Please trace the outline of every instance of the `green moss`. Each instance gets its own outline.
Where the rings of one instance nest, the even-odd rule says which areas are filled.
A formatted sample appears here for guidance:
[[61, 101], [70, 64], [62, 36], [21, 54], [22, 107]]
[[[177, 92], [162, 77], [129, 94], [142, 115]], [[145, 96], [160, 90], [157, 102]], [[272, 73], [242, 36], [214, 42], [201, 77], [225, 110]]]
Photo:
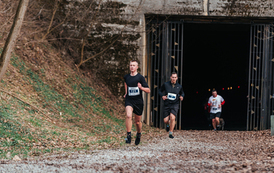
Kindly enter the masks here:
[[[25, 82], [32, 86], [38, 96], [30, 99], [41, 102], [42, 107], [41, 110], [45, 109], [50, 117], [58, 119], [63, 118], [63, 122], [73, 123], [76, 129], [81, 129], [77, 133], [81, 135], [85, 135], [89, 136], [78, 140], [83, 143], [82, 147], [76, 147], [76, 149], [88, 149], [92, 144], [97, 145], [97, 144], [110, 143], [121, 140], [113, 137], [99, 135], [101, 138], [97, 141], [91, 143], [87, 141], [88, 137], [92, 137], [109, 132], [120, 133], [124, 131], [124, 121], [113, 116], [104, 106], [104, 103], [111, 102], [106, 99], [101, 97], [94, 88], [90, 87], [82, 78], [76, 75], [74, 76], [70, 76], [65, 80], [67, 86], [72, 88], [73, 98], [69, 99], [44, 80], [45, 70], [41, 69], [37, 73], [31, 70], [25, 62], [20, 57], [12, 56], [11, 61], [11, 65], [16, 68], [24, 77]], [[75, 136], [68, 133], [66, 133], [66, 129], [62, 129], [62, 132], [60, 132], [61, 127], [51, 124], [51, 129], [46, 130], [45, 128], [50, 122], [44, 120], [44, 116], [41, 112], [22, 101], [12, 97], [8, 100], [3, 100], [0, 104], [0, 158], [6, 158], [6, 154], [10, 152], [12, 157], [15, 155], [22, 155], [26, 157], [30, 155], [38, 155], [49, 152], [72, 149], [68, 147], [55, 149], [49, 148], [50, 144], [41, 144], [46, 148], [42, 149], [38, 149], [32, 144], [35, 143], [40, 142], [41, 139], [49, 143], [57, 140], [66, 140], [69, 138], [75, 138]], [[94, 122], [90, 131], [81, 131], [85, 122], [91, 124]], [[25, 118], [23, 122], [19, 116], [26, 114], [27, 118]], [[2, 86], [6, 86], [5, 80], [1, 80]], [[94, 114], [98, 115], [95, 119]], [[83, 123], [78, 123], [83, 120]]]

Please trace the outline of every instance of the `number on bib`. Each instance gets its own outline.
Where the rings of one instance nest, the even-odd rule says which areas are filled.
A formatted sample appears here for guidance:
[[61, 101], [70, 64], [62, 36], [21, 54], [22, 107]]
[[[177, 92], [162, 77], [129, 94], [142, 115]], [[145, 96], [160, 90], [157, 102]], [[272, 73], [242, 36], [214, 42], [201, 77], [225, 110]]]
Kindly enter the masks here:
[[128, 95], [131, 96], [136, 96], [140, 94], [139, 88], [137, 87], [128, 87]]
[[169, 92], [167, 98], [170, 100], [175, 100], [176, 98], [176, 94], [170, 93]]

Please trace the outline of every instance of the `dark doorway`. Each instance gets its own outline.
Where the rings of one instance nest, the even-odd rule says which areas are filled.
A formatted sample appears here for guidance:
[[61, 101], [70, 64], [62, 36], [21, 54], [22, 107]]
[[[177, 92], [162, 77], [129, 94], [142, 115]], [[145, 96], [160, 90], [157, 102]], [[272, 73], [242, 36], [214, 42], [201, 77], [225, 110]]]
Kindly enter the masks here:
[[206, 116], [206, 111], [204, 110], [204, 106], [211, 95], [211, 90], [215, 88], [218, 92], [226, 101], [225, 105], [223, 106], [222, 115], [225, 121], [225, 130], [246, 130], [247, 112], [247, 95], [248, 73], [250, 41], [250, 25], [240, 24], [207, 24], [185, 23], [184, 26], [183, 77], [183, 85], [186, 95], [183, 103], [182, 114], [182, 129], [208, 129], [209, 123]]

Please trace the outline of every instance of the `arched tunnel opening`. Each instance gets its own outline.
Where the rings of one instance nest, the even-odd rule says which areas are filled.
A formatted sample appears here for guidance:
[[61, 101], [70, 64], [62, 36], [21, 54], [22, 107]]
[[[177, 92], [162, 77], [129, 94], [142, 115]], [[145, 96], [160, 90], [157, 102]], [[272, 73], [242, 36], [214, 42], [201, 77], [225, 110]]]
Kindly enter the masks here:
[[188, 23], [184, 23], [183, 54], [183, 87], [186, 94], [182, 106], [182, 129], [209, 129], [210, 120], [208, 120], [208, 112], [204, 108], [211, 94], [212, 89], [216, 89], [219, 95], [221, 95], [225, 100], [225, 104], [222, 109], [222, 117], [225, 122], [225, 130], [246, 130], [247, 115], [248, 75], [250, 40], [250, 25], [246, 24], [220, 24]]

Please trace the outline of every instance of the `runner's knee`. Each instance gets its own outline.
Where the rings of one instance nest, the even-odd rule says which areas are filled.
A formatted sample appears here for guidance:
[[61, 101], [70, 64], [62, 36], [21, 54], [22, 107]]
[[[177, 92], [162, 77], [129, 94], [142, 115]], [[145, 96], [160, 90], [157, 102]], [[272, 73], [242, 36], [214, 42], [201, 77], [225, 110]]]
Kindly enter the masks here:
[[165, 117], [167, 118], [164, 118], [164, 123], [167, 124], [169, 123], [169, 117]]
[[141, 120], [135, 120], [135, 122], [137, 125], [141, 124]]
[[126, 116], [127, 119], [132, 119], [132, 113], [127, 113]]
[[132, 119], [132, 113], [133, 109], [129, 106], [127, 106], [126, 109], [126, 118], [131, 119]]
[[171, 121], [175, 120], [176, 117], [174, 116], [176, 115], [170, 114], [170, 119]]

